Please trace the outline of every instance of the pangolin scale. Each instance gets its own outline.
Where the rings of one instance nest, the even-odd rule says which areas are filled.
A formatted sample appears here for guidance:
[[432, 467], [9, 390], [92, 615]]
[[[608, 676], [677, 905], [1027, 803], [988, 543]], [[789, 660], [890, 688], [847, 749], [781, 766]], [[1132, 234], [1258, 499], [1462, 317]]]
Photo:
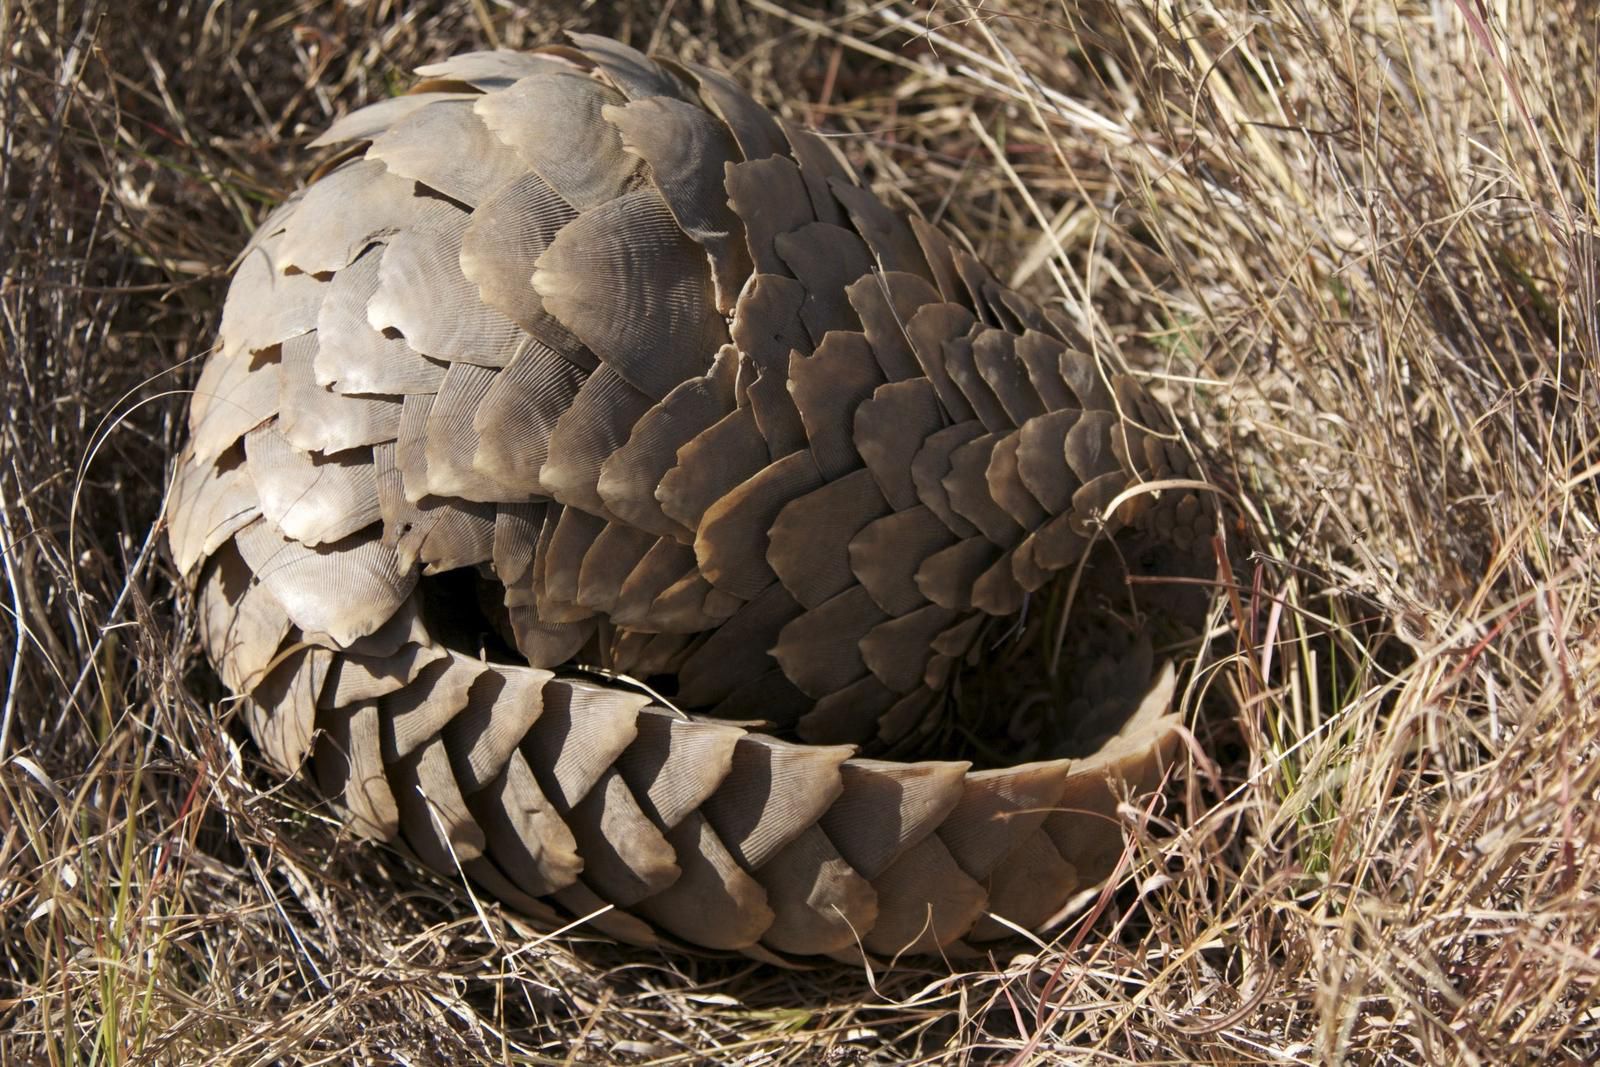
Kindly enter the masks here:
[[1142, 558], [1203, 555], [1213, 521], [1193, 491], [1140, 486], [1195, 473], [1147, 392], [1081, 352], [1068, 325], [1005, 287], [956, 238], [876, 198], [824, 140], [775, 117], [724, 75], [579, 34], [535, 53], [473, 52], [423, 69], [413, 91], [348, 114], [313, 143], [337, 148], [310, 185], [269, 215], [237, 265], [215, 349], [201, 373], [166, 513], [174, 562], [192, 585], [201, 640], [267, 758], [287, 774], [305, 770], [362, 835], [396, 843], [545, 924], [582, 920], [622, 941], [741, 952], [762, 959], [975, 951], [986, 941], [1047, 923], [1074, 892], [1107, 876], [1123, 844], [1112, 809], [1126, 788], [1151, 785], [1176, 745], [1172, 674], [1139, 635], [1082, 652], [1080, 697], [1053, 712], [1081, 755], [978, 771], [959, 759], [875, 759], [925, 742], [952, 672], [1061, 571], [1124, 574]]

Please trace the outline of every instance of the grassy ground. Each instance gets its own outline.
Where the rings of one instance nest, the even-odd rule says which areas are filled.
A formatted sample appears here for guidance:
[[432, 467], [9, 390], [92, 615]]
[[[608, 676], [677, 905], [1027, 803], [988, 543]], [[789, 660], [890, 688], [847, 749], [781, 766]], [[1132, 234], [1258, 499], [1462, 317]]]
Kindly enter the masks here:
[[[0, 390], [0, 636], [0, 1063], [817, 1063], [1584, 1063], [1600, 1057], [1600, 583], [1597, 543], [1597, 140], [1600, 24], [1587, 0], [1207, 0], [845, 4], [824, 10], [760, 0], [667, 3], [127, 2], [1, 0]], [[1051, 944], [1018, 944], [980, 969], [925, 963], [875, 975], [833, 967], [798, 972], [621, 950], [582, 935], [540, 937], [456, 887], [351, 840], [305, 788], [267, 775], [199, 658], [153, 526], [197, 359], [211, 340], [230, 258], [263, 212], [307, 171], [304, 143], [336, 113], [402, 87], [409, 67], [469, 46], [533, 44], [564, 28], [592, 29], [725, 64], [769, 101], [833, 133], [882, 188], [962, 227], [1006, 276], [1073, 314], [1110, 362], [1136, 368], [1176, 407], [1238, 515], [1211, 638], [1185, 675], [1196, 746], [1142, 833], [1121, 887], [1087, 903]]]

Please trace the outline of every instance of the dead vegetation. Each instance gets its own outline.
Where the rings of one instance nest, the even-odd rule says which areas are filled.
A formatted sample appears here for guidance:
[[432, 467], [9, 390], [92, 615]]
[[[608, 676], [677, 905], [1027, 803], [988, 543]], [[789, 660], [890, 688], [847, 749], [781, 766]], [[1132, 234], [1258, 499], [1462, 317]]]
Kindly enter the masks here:
[[[6, 419], [0, 433], [0, 671], [0, 1062], [1008, 1063], [1581, 1063], [1600, 1056], [1600, 555], [1597, 545], [1597, 24], [1581, 0], [1350, 4], [1279, 0], [794, 5], [758, 0], [657, 5], [552, 3], [43, 3], [7, 0], [3, 10], [0, 317]], [[309, 169], [303, 146], [334, 114], [402, 87], [410, 67], [468, 47], [529, 45], [576, 27], [709, 59], [829, 133], [883, 186], [966, 231], [1004, 275], [1068, 309], [1110, 361], [1137, 369], [1174, 405], [1239, 516], [1211, 635], [1187, 676], [1196, 747], [1136, 842], [1122, 886], [1086, 903], [1057, 938], [964, 970], [925, 960], [880, 974], [641, 954], [574, 933], [544, 938], [447, 883], [343, 835], [309, 790], [266, 774], [197, 656], [153, 527], [196, 359], [210, 341], [230, 259], [258, 218]]]

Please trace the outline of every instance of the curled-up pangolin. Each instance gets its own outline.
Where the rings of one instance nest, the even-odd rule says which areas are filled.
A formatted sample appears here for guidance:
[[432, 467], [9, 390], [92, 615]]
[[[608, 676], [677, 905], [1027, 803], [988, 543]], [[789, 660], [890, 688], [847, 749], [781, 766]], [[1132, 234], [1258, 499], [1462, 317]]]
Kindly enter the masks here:
[[1068, 649], [1078, 687], [1054, 711], [1071, 756], [984, 771], [929, 750], [945, 687], [962, 662], [990, 647], [1052, 575], [1069, 574], [1080, 606], [1127, 622], [1085, 591], [1100, 574], [1127, 606], [1129, 569], [1161, 570], [1207, 541], [1210, 519], [1193, 493], [1138, 484], [1189, 475], [1188, 462], [1145, 391], [1077, 350], [1065, 325], [1004, 286], [956, 240], [874, 197], [823, 140], [776, 118], [723, 75], [581, 35], [538, 53], [471, 53], [424, 69], [414, 91], [343, 117], [315, 143], [340, 152], [264, 223], [241, 259], [224, 308], [219, 345], [201, 374], [167, 512], [173, 557], [194, 586], [201, 638], [266, 757], [289, 774], [304, 768], [360, 833], [399, 844], [543, 922], [583, 918], [617, 938], [783, 957], [965, 949], [1049, 921], [1071, 894], [1108, 875], [1123, 845], [1113, 808], [1128, 787], [1151, 784], [1176, 745], [1172, 676], [1138, 636]]

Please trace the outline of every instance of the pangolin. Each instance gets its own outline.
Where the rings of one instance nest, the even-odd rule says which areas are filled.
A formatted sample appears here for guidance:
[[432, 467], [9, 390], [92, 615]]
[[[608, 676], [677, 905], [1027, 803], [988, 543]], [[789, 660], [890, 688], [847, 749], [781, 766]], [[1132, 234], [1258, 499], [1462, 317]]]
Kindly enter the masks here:
[[474, 52], [421, 68], [412, 91], [348, 113], [312, 144], [336, 149], [307, 186], [268, 215], [237, 263], [214, 349], [199, 378], [166, 510], [171, 556], [191, 587], [200, 639], [268, 761], [289, 775], [304, 770], [361, 834], [395, 844], [544, 924], [586, 922], [621, 941], [740, 952], [765, 960], [974, 951], [986, 941], [1047, 924], [1073, 893], [1106, 877], [1124, 846], [1113, 810], [1127, 788], [1149, 786], [1176, 749], [1172, 672], [1122, 615], [1100, 627], [1121, 637], [1070, 649], [1078, 695], [1052, 706], [1057, 757], [984, 770], [929, 748], [952, 674], [985, 651], [1056, 574], [1129, 592], [1128, 574], [1177, 573], [1207, 551], [1213, 519], [1190, 486], [1195, 466], [1146, 390], [1085, 354], [1068, 321], [1002, 285], [959, 239], [874, 195], [824, 139], [774, 116], [724, 74], [584, 34], [532, 52]]

